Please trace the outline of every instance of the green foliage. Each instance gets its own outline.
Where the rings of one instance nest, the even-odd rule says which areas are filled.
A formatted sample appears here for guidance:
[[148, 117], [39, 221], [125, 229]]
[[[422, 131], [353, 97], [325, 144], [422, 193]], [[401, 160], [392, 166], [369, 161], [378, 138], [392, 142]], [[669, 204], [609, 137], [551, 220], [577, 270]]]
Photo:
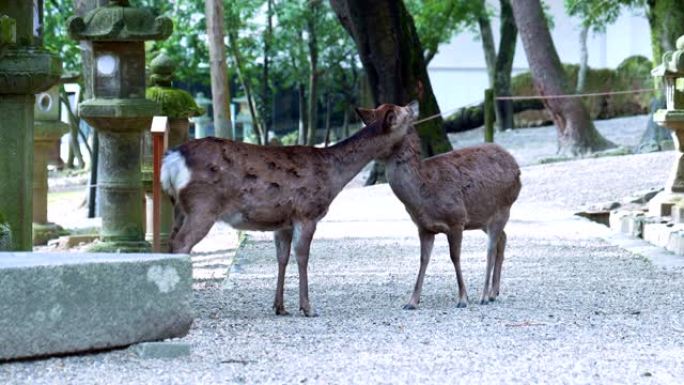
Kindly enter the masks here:
[[406, 7], [413, 17], [417, 32], [423, 48], [427, 64], [438, 51], [440, 45], [449, 41], [457, 33], [469, 29], [473, 30], [477, 23], [477, 17], [482, 12], [488, 12], [482, 5], [481, 1], [465, 0], [405, 0]]
[[[188, 0], [172, 2], [157, 0], [140, 0], [130, 2], [134, 6], [150, 7], [158, 14], [165, 14], [173, 20], [174, 26], [174, 32], [168, 40], [159, 42], [151, 42], [147, 44], [148, 59], [153, 58], [158, 51], [163, 50], [178, 63], [177, 79], [186, 82], [196, 82], [208, 84], [208, 71], [204, 70], [208, 67], [208, 49], [205, 43], [206, 39], [206, 29], [204, 19], [204, 0]], [[66, 31], [66, 19], [74, 14], [73, 0], [51, 0], [44, 3], [44, 44], [47, 49], [62, 59], [65, 72], [81, 72], [81, 53], [77, 42], [69, 38]]]
[[289, 133], [284, 135], [280, 138], [280, 140], [281, 144], [286, 146], [295, 145], [297, 144], [298, 137], [298, 133], [297, 131], [293, 131]]
[[600, 32], [605, 31], [606, 26], [612, 24], [617, 19], [624, 8], [629, 7], [634, 8], [644, 6], [646, 2], [645, 0], [564, 0], [566, 10], [570, 16], [576, 16], [582, 19], [583, 25], [590, 28], [596, 32]]
[[197, 105], [191, 95], [185, 91], [180, 89], [155, 86], [146, 88], [146, 98], [158, 102], [162, 107], [162, 115], [174, 118], [184, 118], [202, 115], [204, 110]]
[[52, 53], [59, 56], [62, 61], [64, 72], [69, 73], [71, 72], [80, 73], [81, 69], [81, 53], [78, 42], [71, 39], [68, 35], [66, 29], [66, 21], [68, 17], [74, 15], [73, 0], [51, 0], [44, 3], [44, 47]]
[[174, 31], [168, 40], [147, 43], [148, 52], [147, 57], [148, 61], [153, 59], [159, 51], [163, 51], [172, 58], [177, 65], [175, 76], [176, 80], [188, 83], [196, 83], [208, 85], [210, 81], [209, 76], [209, 58], [207, 40], [204, 1], [199, 0], [168, 1], [164, 0], [139, 0], [130, 4], [152, 7], [158, 14], [162, 14], [171, 18], [174, 25]]

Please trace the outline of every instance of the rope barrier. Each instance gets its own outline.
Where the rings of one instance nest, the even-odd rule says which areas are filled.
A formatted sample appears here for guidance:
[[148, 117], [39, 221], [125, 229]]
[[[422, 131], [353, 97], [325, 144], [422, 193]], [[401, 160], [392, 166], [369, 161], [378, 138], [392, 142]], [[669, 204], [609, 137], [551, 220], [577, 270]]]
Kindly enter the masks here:
[[412, 124], [416, 125], [432, 120], [444, 115], [448, 115], [462, 109], [466, 109], [467, 108], [476, 106], [482, 103], [483, 102], [473, 102], [464, 106], [453, 108], [427, 117], [416, 121]]
[[616, 91], [604, 92], [577, 94], [554, 95], [550, 95], [512, 96], [507, 96], [495, 97], [495, 100], [518, 100], [541, 99], [551, 99], [574, 98], [586, 97], [599, 96], [604, 96], [626, 94], [639, 93], [654, 92], [654, 89], [636, 89], [634, 90]]
[[[655, 90], [651, 88], [647, 89], [639, 89], [620, 91], [598, 92], [594, 93], [576, 94], [554, 95], [550, 95], [508, 96], [495, 97], [495, 100], [516, 100], [547, 99], [577, 98], [586, 97], [603, 96], [627, 94], [655, 92]], [[416, 121], [412, 124], [416, 125], [435, 119], [441, 116], [448, 115], [462, 109], [464, 109], [482, 104], [482, 102], [474, 102], [463, 106], [450, 109], [427, 117]]]

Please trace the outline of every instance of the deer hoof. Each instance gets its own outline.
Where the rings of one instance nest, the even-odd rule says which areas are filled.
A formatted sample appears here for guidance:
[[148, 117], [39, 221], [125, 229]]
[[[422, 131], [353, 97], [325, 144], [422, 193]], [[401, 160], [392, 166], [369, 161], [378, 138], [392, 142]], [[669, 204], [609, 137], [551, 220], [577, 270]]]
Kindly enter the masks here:
[[459, 308], [465, 308], [467, 307], [467, 303], [463, 301], [461, 301], [457, 303], [456, 307]]
[[310, 317], [310, 318], [314, 317], [318, 317], [319, 315], [316, 311], [312, 309], [308, 309], [300, 308], [300, 311], [302, 311], [305, 317]]
[[407, 304], [403, 305], [402, 309], [405, 310], [417, 310], [417, 306], [409, 303], [410, 304]]
[[286, 316], [290, 315], [290, 313], [286, 311], [284, 307], [282, 306], [274, 306], [275, 312], [276, 315], [281, 316]]
[[479, 304], [482, 305], [487, 305], [489, 303], [489, 299], [486, 297], [484, 297], [480, 299]]

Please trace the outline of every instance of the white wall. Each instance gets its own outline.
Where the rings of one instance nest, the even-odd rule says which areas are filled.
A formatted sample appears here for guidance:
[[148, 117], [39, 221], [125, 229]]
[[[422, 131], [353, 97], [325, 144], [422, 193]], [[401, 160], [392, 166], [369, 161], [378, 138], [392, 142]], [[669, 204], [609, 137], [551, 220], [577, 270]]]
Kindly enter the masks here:
[[[465, 32], [455, 36], [448, 44], [444, 44], [428, 66], [428, 70], [434, 92], [441, 110], [445, 111], [483, 100], [483, 93], [488, 84], [484, 55], [481, 42], [475, 33]], [[588, 41], [589, 66], [595, 68], [614, 68], [626, 57], [636, 54], [651, 58], [650, 31], [645, 14], [626, 9], [616, 22], [607, 28], [605, 33], [598, 34], [590, 33]], [[580, 54], [579, 43], [579, 19], [567, 17], [562, 0], [547, 0], [553, 20], [552, 38], [562, 62], [567, 63], [578, 63]], [[528, 66], [522, 43], [518, 37], [513, 66], [514, 74], [527, 70]], [[499, 18], [495, 16], [491, 19], [495, 43], [498, 48], [499, 34]], [[488, 4], [498, 10], [498, 0], [487, 0]]]

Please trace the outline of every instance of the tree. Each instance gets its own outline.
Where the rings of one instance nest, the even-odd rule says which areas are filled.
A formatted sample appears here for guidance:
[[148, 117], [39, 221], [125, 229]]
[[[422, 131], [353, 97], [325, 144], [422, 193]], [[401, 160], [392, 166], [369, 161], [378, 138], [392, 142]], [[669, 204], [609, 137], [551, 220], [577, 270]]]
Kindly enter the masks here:
[[[355, 42], [376, 104], [389, 103], [404, 105], [414, 99], [419, 99], [421, 118], [440, 113], [427, 73], [422, 46], [417, 34], [413, 19], [406, 9], [402, 1], [380, 0], [369, 2], [362, 0], [331, 0], [332, 7], [342, 24]], [[440, 116], [417, 127], [421, 139], [423, 156], [430, 156], [451, 150], [451, 146], [442, 127], [443, 120]]]
[[318, 87], [319, 71], [318, 67], [319, 49], [317, 41], [318, 30], [316, 21], [319, 19], [321, 10], [321, 0], [309, 0], [308, 7], [308, 11], [306, 14], [306, 28], [309, 53], [309, 77], [308, 126], [309, 128], [307, 140], [307, 145], [314, 145], [316, 140], [317, 125], [318, 119]]
[[[580, 63], [576, 88], [577, 92], [582, 92], [584, 88], [588, 64], [588, 58], [587, 39], [589, 31], [598, 32], [604, 32], [607, 25], [612, 24], [619, 17], [623, 0], [610, 0], [602, 2], [579, 0], [565, 0], [565, 7], [569, 15], [579, 17], [581, 20], [579, 41], [580, 39]], [[634, 0], [626, 0], [631, 2]]]
[[215, 133], [216, 137], [231, 138], [231, 121], [229, 107], [231, 101], [226, 60], [224, 37], [224, 12], [222, 0], [205, 0], [207, 27], [207, 32], [209, 43], [210, 64], [213, 111]]
[[[541, 96], [567, 94], [572, 93], [558, 55], [552, 40], [542, 8], [540, 0], [514, 0], [512, 3], [513, 13], [527, 57], [536, 89]], [[544, 100], [544, 104], [550, 112], [558, 131], [558, 153], [576, 156], [606, 149], [615, 145], [604, 138], [595, 128], [584, 104], [577, 98], [553, 98]]]
[[[476, 11], [478, 15], [478, 21], [489, 78], [490, 85], [496, 96], [511, 96], [511, 74], [518, 32], [513, 15], [510, 0], [500, 0], [500, 39], [498, 53], [495, 47], [489, 19], [489, 13], [486, 7], [485, 0], [480, 0], [479, 7]], [[512, 100], [497, 100], [496, 105], [496, 119], [501, 130], [514, 128], [514, 108]]]
[[[584, 24], [594, 26], [604, 26], [614, 21], [623, 9], [628, 8], [635, 10], [642, 10], [648, 19], [650, 28], [652, 52], [652, 59], [654, 66], [661, 64], [662, 56], [666, 51], [673, 50], [676, 39], [684, 33], [684, 0], [609, 0], [597, 1], [575, 0], [565, 0], [566, 8], [570, 14], [577, 15], [582, 19]], [[651, 104], [647, 127], [637, 147], [637, 151], [649, 151], [661, 149], [661, 141], [670, 137], [669, 131], [653, 122], [652, 115], [656, 110], [665, 106], [663, 94], [660, 90], [660, 83], [657, 79], [654, 83], [657, 93]]]
[[473, 27], [477, 21], [477, 16], [481, 7], [477, 1], [467, 0], [433, 0], [429, 1], [419, 0], [405, 0], [407, 10], [413, 16], [417, 34], [422, 44], [424, 53], [424, 59], [427, 66], [437, 53], [441, 44], [449, 41], [454, 35], [463, 30]]

